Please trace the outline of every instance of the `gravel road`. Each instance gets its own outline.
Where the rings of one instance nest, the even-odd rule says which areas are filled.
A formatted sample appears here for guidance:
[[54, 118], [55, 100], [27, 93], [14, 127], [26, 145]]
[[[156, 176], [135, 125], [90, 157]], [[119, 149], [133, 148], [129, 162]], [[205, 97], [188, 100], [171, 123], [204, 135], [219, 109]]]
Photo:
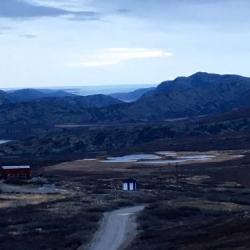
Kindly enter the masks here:
[[125, 245], [132, 240], [133, 236], [135, 236], [136, 230], [135, 216], [132, 216], [144, 209], [144, 206], [137, 206], [116, 210], [105, 214], [102, 224], [91, 245], [89, 250], [116, 250], [121, 249], [121, 247]]

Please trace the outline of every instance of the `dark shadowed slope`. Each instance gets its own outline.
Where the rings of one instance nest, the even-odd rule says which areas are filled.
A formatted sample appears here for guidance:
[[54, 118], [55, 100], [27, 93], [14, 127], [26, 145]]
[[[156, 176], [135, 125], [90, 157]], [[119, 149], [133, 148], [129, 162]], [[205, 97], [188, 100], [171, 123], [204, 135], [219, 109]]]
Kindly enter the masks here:
[[33, 89], [22, 89], [13, 91], [7, 93], [9, 101], [12, 102], [24, 102], [31, 101], [44, 98], [51, 97], [58, 97], [75, 96], [72, 94], [68, 93], [64, 91], [45, 91]]
[[[249, 138], [250, 132], [250, 109], [202, 118], [195, 120], [190, 120], [150, 124], [118, 124], [106, 126], [95, 125], [91, 124], [90, 126], [59, 128], [41, 135], [37, 132], [34, 137], [28, 138], [24, 141], [17, 141], [7, 144], [1, 145], [0, 150], [0, 156], [9, 155], [38, 155], [46, 157], [54, 156], [57, 154], [62, 154], [69, 155], [73, 153], [81, 155], [87, 153], [104, 151], [111, 152], [123, 150], [131, 150], [131, 148], [149, 144], [158, 151], [161, 144], [158, 140], [164, 140], [166, 146], [162, 147], [163, 150], [167, 149], [189, 150], [193, 148], [201, 151], [203, 147], [207, 150], [220, 149], [229, 149], [249, 148], [250, 142]], [[31, 135], [30, 130], [27, 135]], [[185, 143], [185, 148], [183, 145], [183, 140]], [[143, 152], [143, 149], [138, 152]], [[26, 130], [22, 129], [22, 132]]]
[[50, 128], [54, 128], [55, 125], [66, 124], [78, 124], [96, 122], [102, 119], [102, 113], [98, 112], [100, 108], [115, 105], [122, 102], [109, 96], [101, 95], [95, 95], [93, 96], [88, 96], [84, 97], [80, 96], [68, 97], [44, 98], [28, 102], [8, 103], [0, 106], [0, 137], [13, 139], [28, 136], [33, 133], [38, 134], [45, 131]]
[[7, 94], [3, 91], [0, 90], [0, 105], [1, 105], [7, 102]]
[[132, 102], [136, 101], [141, 98], [144, 94], [151, 92], [155, 90], [155, 87], [151, 87], [149, 88], [144, 88], [138, 89], [134, 91], [125, 93], [115, 93], [110, 95], [115, 98], [116, 98], [125, 102]]
[[127, 107], [121, 109], [121, 112], [135, 119], [153, 120], [182, 117], [204, 115], [214, 113], [220, 113], [232, 110], [233, 109], [243, 107], [250, 107], [250, 78], [233, 75], [221, 75], [202, 73], [198, 73], [188, 77], [181, 77], [171, 81], [164, 82], [157, 87], [155, 91], [145, 95], [141, 99]]
[[59, 124], [72, 124], [134, 122], [147, 122], [162, 121], [175, 118], [201, 116], [229, 112], [236, 109], [250, 107], [250, 78], [243, 77], [235, 75], [222, 75], [203, 73], [198, 73], [188, 77], [182, 77], [178, 78], [173, 81], [168, 81], [161, 84], [153, 91], [146, 94], [137, 101], [132, 103], [124, 103], [109, 96], [99, 95], [83, 97], [76, 96], [72, 97], [52, 98], [46, 98], [30, 102], [6, 105], [0, 107], [0, 134], [3, 134], [1, 130], [11, 127], [11, 134], [15, 134], [17, 128], [20, 130], [30, 127], [37, 127], [41, 128], [48, 127], [53, 127]]

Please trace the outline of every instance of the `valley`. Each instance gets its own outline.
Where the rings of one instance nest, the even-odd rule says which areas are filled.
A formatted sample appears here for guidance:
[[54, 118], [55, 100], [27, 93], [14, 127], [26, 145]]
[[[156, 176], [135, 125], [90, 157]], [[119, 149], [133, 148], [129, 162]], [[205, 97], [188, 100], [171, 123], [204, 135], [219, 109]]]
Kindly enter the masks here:
[[[2, 193], [0, 197], [2, 206], [0, 210], [1, 215], [0, 248], [7, 249], [13, 246], [17, 249], [48, 249], [52, 246], [57, 249], [86, 249], [98, 228], [104, 213], [120, 208], [138, 205], [145, 205], [145, 209], [137, 215], [138, 233], [128, 248], [139, 249], [159, 249], [170, 249], [176, 246], [181, 249], [184, 245], [190, 249], [202, 245], [206, 249], [222, 247], [226, 245], [228, 250], [233, 241], [235, 246], [248, 245], [246, 239], [250, 229], [246, 224], [249, 219], [250, 206], [249, 199], [250, 192], [249, 177], [250, 155], [248, 150], [231, 150], [233, 151], [193, 152], [167, 152], [168, 157], [188, 155], [194, 157], [199, 156], [216, 155], [219, 161], [201, 158], [197, 161], [191, 161], [180, 165], [172, 164], [155, 165], [130, 162], [121, 163], [107, 162], [101, 160], [84, 159], [62, 163], [45, 167], [33, 168], [34, 175], [41, 175], [60, 190], [66, 190], [62, 194], [44, 194], [20, 193], [6, 194]], [[139, 188], [137, 192], [126, 192], [121, 190], [121, 183], [124, 178], [136, 178]], [[204, 237], [197, 238], [197, 230], [201, 235], [206, 234], [217, 239], [209, 242]], [[231, 234], [230, 242], [225, 241], [224, 233]], [[36, 247], [33, 246], [33, 240], [36, 240]], [[189, 231], [190, 226], [197, 229]], [[32, 233], [32, 241], [28, 239]], [[242, 157], [231, 157], [241, 155]]]
[[249, 46], [250, 0], [47, 0], [0, 0], [0, 215], [0, 250], [250, 250], [250, 101]]
[[[34, 99], [3, 104], [0, 108], [0, 136], [10, 140], [2, 140], [0, 147], [0, 165], [14, 166], [31, 165], [32, 180], [10, 178], [0, 181], [0, 248], [10, 250], [87, 249], [95, 242], [93, 249], [98, 249], [107, 243], [105, 235], [112, 239], [116, 230], [121, 232], [118, 241], [112, 241], [115, 250], [122, 244], [124, 250], [209, 249], [249, 249], [250, 195], [250, 121], [247, 95], [250, 88], [249, 79], [238, 76], [198, 73], [191, 76], [164, 83], [146, 93], [136, 101], [127, 103], [103, 95], [84, 97], [75, 96], [53, 97], [39, 97]], [[138, 190], [129, 192], [123, 189], [123, 180], [136, 180]], [[118, 211], [125, 211], [122, 226], [118, 222], [114, 228], [104, 222], [110, 218], [117, 222], [121, 219]], [[127, 209], [139, 207], [143, 208], [131, 217], [127, 215]], [[213, 95], [220, 87], [223, 98]], [[216, 100], [214, 107], [208, 100], [212, 95]], [[134, 236], [127, 237], [129, 224]], [[127, 244], [123, 245], [128, 238]]]

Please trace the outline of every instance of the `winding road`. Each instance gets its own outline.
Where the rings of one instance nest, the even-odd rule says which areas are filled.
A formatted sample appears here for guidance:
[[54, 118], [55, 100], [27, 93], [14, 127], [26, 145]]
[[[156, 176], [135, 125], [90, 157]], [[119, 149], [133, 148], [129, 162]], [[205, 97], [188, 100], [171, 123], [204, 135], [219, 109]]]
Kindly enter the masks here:
[[144, 208], [144, 206], [137, 206], [116, 210], [105, 214], [102, 224], [91, 245], [90, 246], [89, 250], [116, 250], [121, 249], [122, 246], [126, 245], [135, 235], [136, 229], [136, 225], [134, 216], [138, 212], [142, 211]]

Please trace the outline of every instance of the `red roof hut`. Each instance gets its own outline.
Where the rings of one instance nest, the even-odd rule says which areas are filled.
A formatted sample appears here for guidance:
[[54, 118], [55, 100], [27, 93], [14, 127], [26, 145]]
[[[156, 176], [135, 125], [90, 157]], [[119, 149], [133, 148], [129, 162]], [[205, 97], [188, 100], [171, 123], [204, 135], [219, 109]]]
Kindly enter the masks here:
[[26, 178], [31, 178], [31, 167], [29, 166], [2, 166], [1, 169], [2, 177], [6, 179], [7, 179], [11, 177]]

